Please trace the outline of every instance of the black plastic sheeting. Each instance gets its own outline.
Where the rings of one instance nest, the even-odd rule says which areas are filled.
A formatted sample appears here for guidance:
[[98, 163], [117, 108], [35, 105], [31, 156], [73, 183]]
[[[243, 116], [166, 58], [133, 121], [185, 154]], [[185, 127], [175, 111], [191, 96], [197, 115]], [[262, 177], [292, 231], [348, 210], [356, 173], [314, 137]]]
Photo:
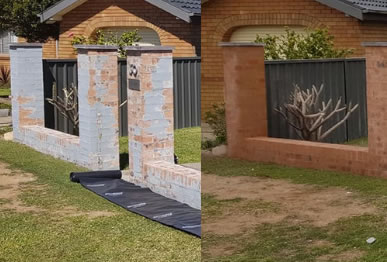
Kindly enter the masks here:
[[191, 234], [201, 238], [201, 211], [193, 208], [187, 205], [160, 195], [153, 192], [149, 189], [140, 187], [121, 179], [122, 176], [121, 171], [102, 171], [100, 172], [71, 173], [70, 176], [71, 181], [81, 183], [85, 188], [114, 203], [132, 212], [143, 216], [157, 222]]

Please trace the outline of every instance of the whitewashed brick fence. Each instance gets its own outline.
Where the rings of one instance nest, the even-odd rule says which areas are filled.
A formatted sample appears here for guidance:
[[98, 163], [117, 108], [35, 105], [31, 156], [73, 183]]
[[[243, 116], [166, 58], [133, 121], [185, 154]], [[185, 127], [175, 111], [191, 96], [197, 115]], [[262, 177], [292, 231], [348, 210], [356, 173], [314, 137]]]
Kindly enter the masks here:
[[[77, 46], [78, 57], [79, 129], [79, 137], [67, 134], [44, 127], [44, 94], [42, 48], [42, 44], [12, 44], [10, 47], [14, 140], [27, 145], [39, 151], [93, 170], [108, 170], [119, 169], [119, 111], [117, 46]], [[200, 172], [174, 165], [173, 77], [172, 58], [172, 47], [128, 47], [127, 65], [128, 71], [128, 87], [129, 171], [125, 173], [125, 179], [138, 185], [149, 187], [154, 191], [166, 196], [188, 204], [196, 208], [200, 208]]]

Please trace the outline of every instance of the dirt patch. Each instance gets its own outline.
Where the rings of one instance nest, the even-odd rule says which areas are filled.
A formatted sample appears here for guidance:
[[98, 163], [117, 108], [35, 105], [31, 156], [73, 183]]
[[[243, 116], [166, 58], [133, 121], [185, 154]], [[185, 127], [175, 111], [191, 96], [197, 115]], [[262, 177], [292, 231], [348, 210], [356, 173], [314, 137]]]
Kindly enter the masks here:
[[311, 247], [319, 247], [317, 248], [326, 247], [333, 247], [334, 245], [333, 243], [326, 240], [314, 240], [316, 241], [311, 241], [307, 244]]
[[46, 188], [47, 187], [43, 185], [27, 184], [35, 181], [36, 177], [32, 174], [23, 172], [18, 170], [11, 170], [7, 164], [0, 162], [0, 211], [5, 210], [10, 210], [21, 213], [30, 212], [35, 213], [46, 212], [63, 217], [86, 216], [91, 219], [99, 217], [112, 216], [117, 214], [113, 212], [103, 211], [80, 211], [75, 208], [70, 206], [66, 206], [57, 211], [53, 211], [34, 206], [27, 206], [20, 200], [19, 196], [24, 189], [41, 191], [43, 195]]
[[8, 175], [12, 174], [12, 170], [9, 169], [9, 166], [1, 162], [0, 163], [0, 175]]
[[19, 196], [21, 189], [22, 184], [23, 184], [35, 181], [35, 177], [31, 174], [27, 173], [13, 171], [9, 169], [7, 165], [3, 163], [0, 163], [0, 186], [1, 188], [0, 193], [0, 197], [4, 202], [4, 204], [0, 205], [0, 210], [12, 210], [18, 212], [39, 212], [43, 210], [36, 207], [26, 206], [20, 201]]
[[357, 260], [362, 257], [365, 253], [365, 252], [358, 250], [349, 250], [351, 251], [346, 251], [338, 254], [334, 254], [321, 256], [316, 259], [317, 262], [326, 262], [330, 261], [341, 262], [349, 262]]
[[215, 257], [226, 256], [232, 255], [236, 250], [236, 245], [239, 243], [235, 243], [233, 244], [230, 243], [228, 244], [217, 245], [211, 246], [211, 249], [209, 251], [211, 257]]
[[241, 198], [247, 201], [257, 201], [273, 203], [280, 206], [279, 210], [254, 213], [239, 209], [238, 205], [243, 206], [243, 202], [236, 204], [234, 210], [219, 210], [223, 214], [214, 218], [204, 216], [203, 229], [204, 234], [209, 233], [224, 235], [237, 234], [265, 223], [277, 223], [286, 219], [296, 223], [311, 223], [312, 225], [322, 227], [343, 218], [377, 212], [377, 208], [361, 201], [352, 194], [348, 194], [346, 190], [339, 188], [318, 188], [314, 186], [293, 184], [283, 180], [264, 179], [251, 177], [221, 177], [213, 175], [203, 175], [202, 193], [212, 195], [219, 200], [224, 200], [237, 198]]

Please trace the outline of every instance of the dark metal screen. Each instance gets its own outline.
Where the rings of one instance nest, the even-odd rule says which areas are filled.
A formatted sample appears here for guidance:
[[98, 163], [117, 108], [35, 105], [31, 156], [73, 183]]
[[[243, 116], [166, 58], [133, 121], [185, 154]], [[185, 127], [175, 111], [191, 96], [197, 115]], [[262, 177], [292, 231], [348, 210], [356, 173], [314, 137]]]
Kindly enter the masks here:
[[[334, 104], [341, 96], [344, 103], [359, 104], [359, 108], [352, 114], [345, 124], [333, 132], [326, 140], [326, 142], [339, 143], [362, 137], [366, 137], [368, 132], [367, 125], [366, 80], [365, 59], [360, 58], [358, 59], [338, 59], [304, 60], [266, 61], [266, 80], [268, 108], [268, 126], [269, 136], [273, 137], [297, 139], [296, 133], [274, 109], [279, 107], [288, 99], [290, 94], [294, 89], [293, 84], [297, 84], [303, 89], [310, 89], [314, 84], [318, 89], [322, 83], [324, 85], [323, 98], [326, 102], [331, 97]], [[346, 113], [342, 112], [340, 118]]]

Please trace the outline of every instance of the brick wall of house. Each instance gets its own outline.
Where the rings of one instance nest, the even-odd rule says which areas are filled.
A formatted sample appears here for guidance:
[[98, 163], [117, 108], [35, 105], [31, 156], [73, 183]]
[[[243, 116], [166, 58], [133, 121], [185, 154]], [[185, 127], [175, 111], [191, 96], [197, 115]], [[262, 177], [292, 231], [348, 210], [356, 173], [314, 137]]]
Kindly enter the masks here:
[[0, 67], [3, 66], [9, 67], [10, 65], [10, 59], [9, 55], [5, 54], [0, 54]]
[[364, 56], [364, 50], [360, 42], [371, 41], [387, 41], [387, 23], [375, 22], [362, 22], [336, 10], [321, 4], [314, 0], [211, 0], [202, 5], [202, 110], [203, 114], [210, 109], [212, 104], [223, 102], [223, 63], [222, 50], [217, 44], [222, 41], [228, 41], [233, 31], [240, 26], [251, 25], [300, 25], [308, 27], [327, 27], [331, 34], [335, 35], [335, 43], [337, 47], [354, 48], [355, 50], [354, 56]]
[[[98, 28], [105, 27], [125, 27], [130, 26], [147, 27], [152, 29], [158, 33], [162, 45], [175, 47], [174, 56], [183, 57], [187, 56], [189, 57], [201, 53], [196, 51], [195, 45], [200, 46], [200, 32], [198, 32], [198, 22], [188, 23], [142, 0], [95, 0], [88, 1], [65, 15], [61, 21], [59, 43], [59, 58], [76, 58], [69, 34], [91, 36]], [[55, 58], [56, 50], [55, 41], [49, 41], [44, 47], [44, 58]]]

